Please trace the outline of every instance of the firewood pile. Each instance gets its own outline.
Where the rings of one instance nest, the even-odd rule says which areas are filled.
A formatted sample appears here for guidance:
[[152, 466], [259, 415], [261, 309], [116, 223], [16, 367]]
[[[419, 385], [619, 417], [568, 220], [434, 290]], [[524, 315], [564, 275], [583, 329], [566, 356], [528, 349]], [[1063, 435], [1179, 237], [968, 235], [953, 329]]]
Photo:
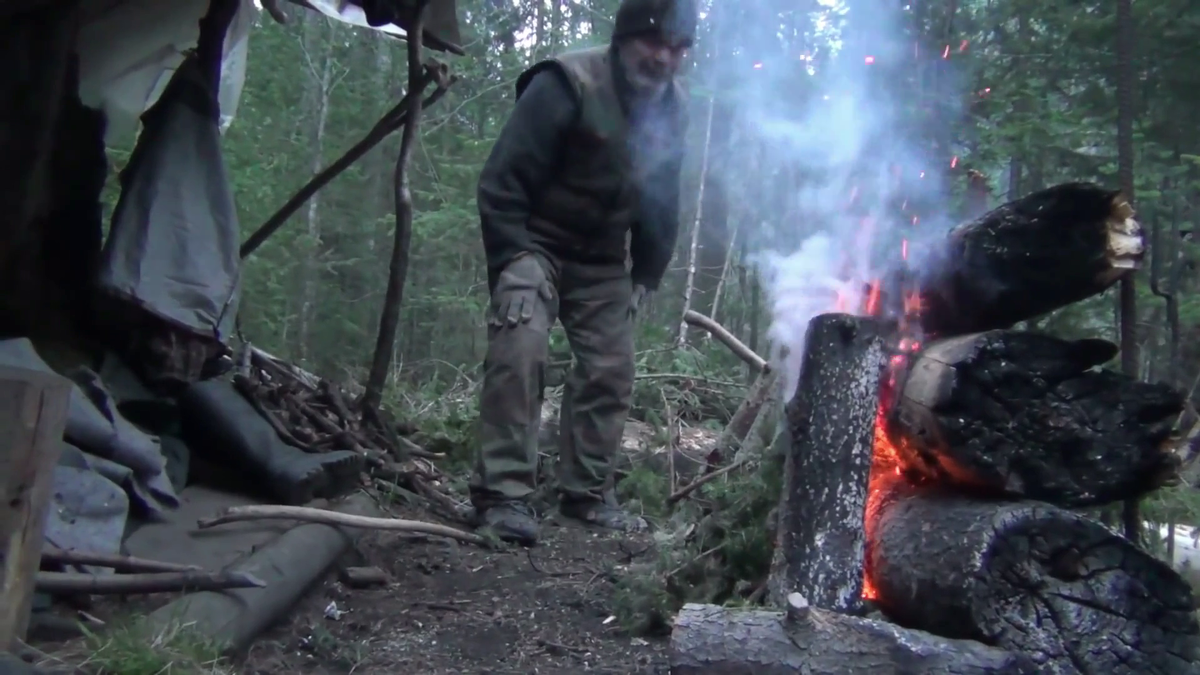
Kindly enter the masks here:
[[899, 275], [913, 284], [882, 283], [859, 316], [826, 313], [811, 321], [798, 386], [785, 408], [790, 437], [768, 593], [775, 611], [687, 604], [675, 620], [670, 670], [674, 675], [892, 673], [1101, 675], [1198, 673], [1200, 634], [1192, 588], [1172, 567], [1079, 510], [1142, 496], [1174, 480], [1190, 455], [1181, 428], [1191, 424], [1183, 395], [1173, 389], [1097, 368], [1115, 356], [1118, 347], [1101, 339], [1068, 340], [1010, 328], [1016, 323], [1101, 293], [1140, 264], [1144, 246], [1142, 231], [1121, 195], [1089, 184], [1065, 184], [1027, 195], [950, 231], [928, 273]]
[[276, 358], [247, 344], [239, 357], [233, 384], [271, 425], [283, 441], [308, 452], [326, 452], [332, 450], [351, 450], [364, 454], [373, 485], [382, 492], [418, 500], [427, 508], [443, 517], [464, 523], [469, 516], [469, 507], [449, 489], [449, 480], [433, 461], [443, 456], [425, 449], [409, 438], [417, 429], [392, 421], [384, 410], [364, 410], [355, 399], [362, 392], [348, 392], [332, 383]]

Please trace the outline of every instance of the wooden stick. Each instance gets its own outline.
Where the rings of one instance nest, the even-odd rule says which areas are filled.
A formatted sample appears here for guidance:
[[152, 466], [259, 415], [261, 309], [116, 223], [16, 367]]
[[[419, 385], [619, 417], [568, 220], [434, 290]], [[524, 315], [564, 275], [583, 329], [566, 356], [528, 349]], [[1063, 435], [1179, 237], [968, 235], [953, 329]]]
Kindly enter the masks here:
[[487, 547], [492, 546], [486, 538], [445, 525], [413, 520], [360, 516], [308, 507], [273, 505], [258, 505], [254, 506], [230, 507], [221, 511], [214, 517], [198, 520], [197, 528], [204, 529], [228, 523], [257, 520], [282, 519], [330, 525], [380, 530], [419, 533], [442, 536], [466, 543]]
[[202, 570], [199, 566], [178, 564], [144, 559], [128, 556], [61, 549], [54, 547], [46, 547], [41, 554], [42, 561], [65, 565], [83, 565], [109, 568], [121, 573], [147, 573], [190, 572]]
[[70, 381], [57, 375], [18, 368], [0, 367], [0, 566], [0, 652], [7, 650], [26, 636], [51, 494], [54, 468], [60, 456], [71, 391]]
[[[364, 394], [360, 404], [363, 409], [378, 416], [383, 390], [389, 374], [408, 271], [413, 219], [413, 206], [408, 169], [408, 162], [417, 139], [417, 133], [423, 109], [420, 97], [413, 97], [406, 110], [407, 122], [402, 133], [400, 151], [396, 160], [394, 178], [395, 221], [388, 276], [373, 356], [369, 370]], [[406, 46], [408, 65], [409, 91], [418, 91], [426, 85], [420, 63], [423, 45], [424, 11], [430, 0], [416, 0], [411, 22], [407, 29]], [[445, 89], [445, 80], [438, 82], [438, 90]], [[386, 434], [395, 435], [394, 429], [384, 428]]]
[[688, 484], [669, 495], [666, 501], [669, 504], [673, 504], [681, 500], [702, 486], [734, 471], [747, 463], [746, 461], [737, 461], [719, 469], [703, 475], [697, 478]]
[[745, 362], [760, 371], [765, 372], [769, 370], [769, 364], [765, 359], [757, 354], [716, 321], [693, 310], [689, 310], [684, 313], [684, 321], [689, 324], [703, 329], [725, 345], [737, 356]]
[[[315, 175], [303, 186], [241, 245], [240, 255], [243, 260], [254, 252], [313, 196], [322, 188], [347, 169], [389, 135], [406, 125], [413, 95], [421, 92], [436, 79], [439, 69], [445, 69], [445, 64], [425, 64], [426, 72], [421, 80], [410, 84], [410, 89], [396, 106], [389, 110], [363, 138], [332, 163]], [[435, 96], [441, 97], [435, 91], [423, 105], [430, 105], [436, 101]]]
[[214, 573], [199, 571], [162, 573], [98, 575], [55, 572], [39, 572], [36, 579], [36, 591], [58, 595], [78, 594], [97, 595], [117, 595], [228, 590], [242, 588], [263, 588], [267, 584], [249, 573], [234, 571]]

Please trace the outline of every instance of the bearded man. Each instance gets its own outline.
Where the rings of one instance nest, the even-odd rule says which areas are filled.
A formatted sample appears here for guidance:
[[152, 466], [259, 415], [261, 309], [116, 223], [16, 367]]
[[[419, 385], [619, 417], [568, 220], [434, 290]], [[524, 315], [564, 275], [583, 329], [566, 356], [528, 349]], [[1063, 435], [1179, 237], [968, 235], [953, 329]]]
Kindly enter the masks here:
[[550, 329], [561, 320], [576, 362], [567, 379], [560, 418], [557, 472], [560, 514], [595, 526], [624, 531], [645, 529], [645, 522], [618, 507], [612, 487], [614, 464], [630, 406], [634, 376], [633, 319], [648, 294], [656, 290], [672, 256], [678, 233], [680, 175], [686, 126], [686, 93], [675, 77], [694, 39], [697, 21], [696, 0], [622, 0], [609, 45], [563, 54], [530, 67], [516, 82], [516, 106], [483, 168], [477, 192], [491, 294], [488, 345], [480, 404], [480, 446], [470, 490], [479, 525], [505, 540], [533, 546], [538, 537], [538, 517], [530, 501], [536, 483], [538, 434]]

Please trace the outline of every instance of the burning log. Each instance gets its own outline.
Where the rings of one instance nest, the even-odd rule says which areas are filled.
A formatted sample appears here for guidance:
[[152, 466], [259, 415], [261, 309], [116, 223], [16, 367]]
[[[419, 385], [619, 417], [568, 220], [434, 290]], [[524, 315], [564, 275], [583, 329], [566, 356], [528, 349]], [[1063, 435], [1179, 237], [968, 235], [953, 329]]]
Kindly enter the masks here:
[[887, 418], [888, 435], [906, 471], [970, 489], [974, 494], [1031, 498], [1067, 507], [1098, 505], [1145, 494], [1168, 482], [1176, 473], [1178, 458], [1170, 449], [1171, 430], [1183, 406], [1183, 397], [1169, 386], [1139, 382], [1119, 373], [1091, 369], [1111, 359], [1118, 349], [1113, 343], [1095, 339], [1069, 341], [1037, 333], [999, 330], [953, 338], [931, 344], [914, 357]]
[[882, 325], [874, 320], [827, 313], [814, 318], [809, 325], [799, 380], [794, 398], [786, 407], [786, 416], [792, 442], [786, 458], [777, 542], [769, 586], [776, 605], [782, 605], [788, 593], [798, 592], [819, 608], [855, 613], [862, 609], [864, 546], [863, 518], [872, 462], [875, 421], [878, 412], [880, 369], [884, 361]]
[[902, 625], [957, 639], [969, 639], [1032, 656], [1046, 675], [1160, 675], [1195, 673], [1200, 637], [1191, 587], [1170, 566], [1085, 516], [1039, 502], [996, 502], [949, 494], [894, 478], [873, 491], [868, 513], [868, 571], [878, 604], [889, 617]]
[[1127, 200], [1118, 193], [1089, 183], [1068, 183], [1045, 189], [1008, 203], [952, 230], [943, 246], [925, 268], [931, 272], [921, 279], [921, 325], [928, 335], [946, 336], [1004, 328], [1098, 294], [1139, 266], [1145, 248], [1143, 233]]
[[1038, 672], [1029, 658], [969, 641], [951, 640], [881, 622], [808, 607], [801, 594], [792, 593], [787, 599], [787, 612], [743, 610], [708, 605], [686, 604], [676, 618], [671, 640], [670, 665], [671, 675], [833, 675], [869, 672], [875, 675], [896, 675], [918, 673], [925, 675], [1032, 675]]

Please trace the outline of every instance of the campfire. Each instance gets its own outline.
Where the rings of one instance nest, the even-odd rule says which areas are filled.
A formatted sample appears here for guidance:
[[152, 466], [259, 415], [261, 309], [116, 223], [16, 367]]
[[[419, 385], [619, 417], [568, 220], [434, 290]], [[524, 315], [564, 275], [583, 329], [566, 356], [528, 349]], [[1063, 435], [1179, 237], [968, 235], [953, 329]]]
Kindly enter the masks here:
[[677, 619], [673, 636], [672, 674], [907, 673], [1169, 674], [1199, 672], [1200, 634], [1191, 587], [1171, 567], [1078, 510], [1143, 496], [1175, 479], [1181, 463], [1177, 429], [1185, 398], [1173, 389], [1097, 368], [1117, 355], [1117, 345], [1101, 339], [1069, 340], [1011, 328], [1015, 324], [1101, 293], [1140, 264], [1144, 238], [1130, 206], [1118, 193], [1089, 184], [1066, 184], [1029, 194], [950, 231], [926, 274], [903, 273], [870, 286], [861, 307], [818, 316], [810, 322], [797, 388], [785, 411], [793, 442], [787, 458], [770, 592], [776, 613], [687, 604]]

